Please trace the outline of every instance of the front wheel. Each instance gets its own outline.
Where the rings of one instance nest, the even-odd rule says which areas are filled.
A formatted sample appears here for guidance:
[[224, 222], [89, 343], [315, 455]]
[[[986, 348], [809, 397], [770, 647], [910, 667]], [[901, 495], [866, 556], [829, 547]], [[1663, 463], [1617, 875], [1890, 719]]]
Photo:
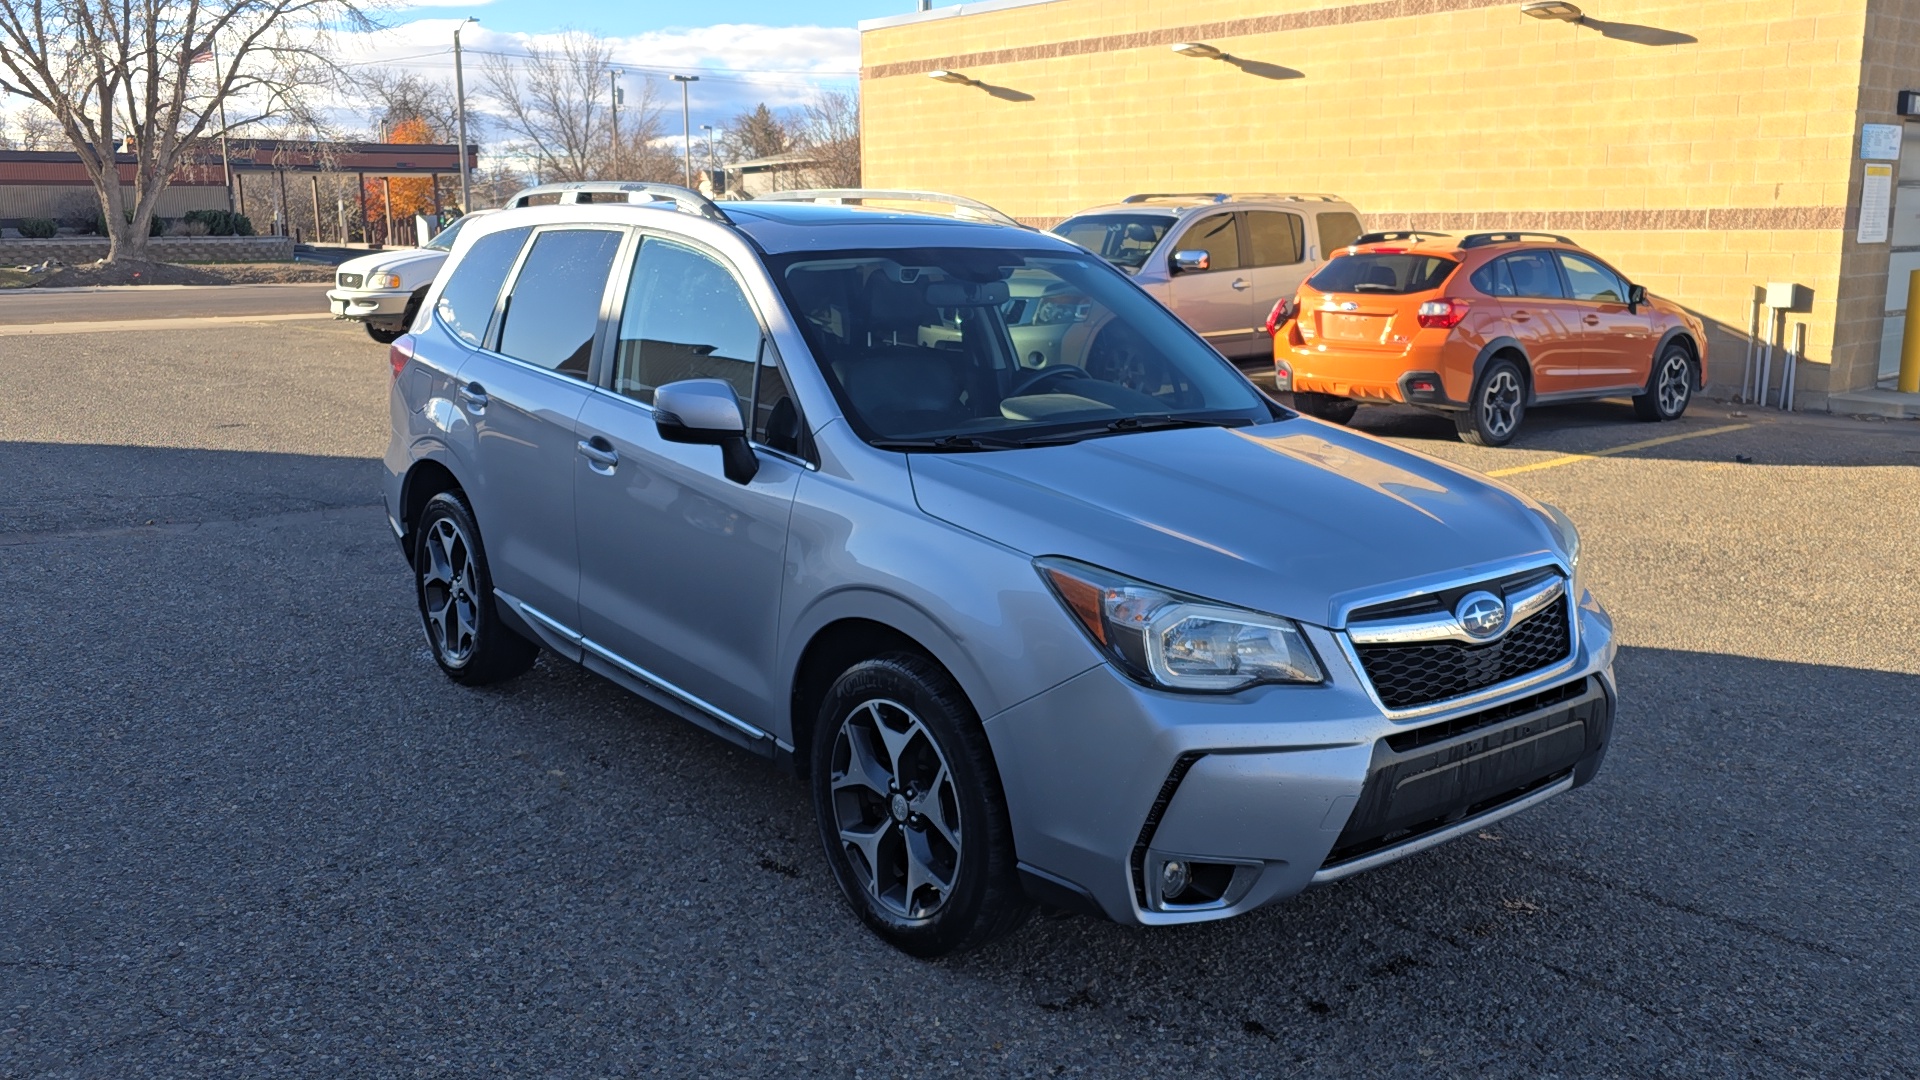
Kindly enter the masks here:
[[819, 830], [830, 867], [847, 900], [870, 929], [905, 953], [928, 958], [976, 948], [1017, 929], [1031, 910], [1017, 879], [1009, 815], [985, 736], [963, 692], [936, 663], [913, 653], [894, 653], [857, 664], [838, 678], [823, 703], [810, 748], [810, 782]]
[[1492, 447], [1504, 446], [1512, 441], [1524, 416], [1526, 405], [1525, 383], [1518, 366], [1510, 359], [1497, 359], [1486, 366], [1476, 383], [1466, 410], [1454, 414], [1457, 434], [1463, 443]]
[[384, 328], [369, 322], [364, 325], [369, 337], [376, 342], [385, 345], [390, 345], [407, 332], [404, 326], [393, 328]]
[[445, 491], [429, 500], [416, 529], [414, 562], [418, 605], [428, 641], [436, 662], [451, 679], [467, 685], [483, 685], [506, 681], [526, 671], [536, 660], [539, 647], [501, 622], [493, 596], [489, 569], [470, 510], [460, 496]]
[[1349, 423], [1355, 415], [1359, 406], [1355, 400], [1320, 393], [1297, 391], [1293, 394], [1294, 407], [1300, 412], [1320, 420], [1343, 425]]
[[1684, 347], [1674, 343], [1664, 351], [1654, 365], [1644, 392], [1632, 398], [1637, 418], [1648, 423], [1677, 420], [1685, 411], [1690, 401], [1693, 383], [1692, 358]]

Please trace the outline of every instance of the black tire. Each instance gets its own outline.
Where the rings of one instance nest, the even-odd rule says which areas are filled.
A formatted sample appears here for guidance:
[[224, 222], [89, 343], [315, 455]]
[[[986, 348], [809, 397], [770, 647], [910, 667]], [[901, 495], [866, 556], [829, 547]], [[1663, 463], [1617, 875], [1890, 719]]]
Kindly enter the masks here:
[[1351, 399], [1320, 393], [1295, 391], [1293, 395], [1294, 407], [1301, 413], [1327, 422], [1344, 425], [1349, 423], [1358, 411], [1359, 403]]
[[502, 682], [524, 673], [535, 661], [540, 647], [509, 628], [500, 618], [493, 595], [490, 573], [476, 524], [464, 499], [456, 492], [443, 492], [431, 498], [416, 525], [414, 559], [417, 603], [431, 651], [442, 670], [457, 683], [477, 686]]
[[376, 342], [385, 345], [390, 345], [406, 333], [405, 326], [392, 329], [386, 329], [369, 322], [364, 324], [368, 336]]
[[1653, 365], [1644, 391], [1632, 399], [1637, 419], [1646, 422], [1661, 422], [1675, 420], [1683, 415], [1690, 401], [1695, 380], [1692, 356], [1684, 346], [1674, 343], [1665, 348]]
[[1453, 414], [1460, 441], [1471, 445], [1498, 447], [1510, 444], [1520, 427], [1526, 410], [1526, 380], [1519, 366], [1512, 359], [1496, 358], [1487, 365], [1476, 380], [1466, 409]]
[[[997, 771], [976, 714], [956, 682], [934, 662], [916, 653], [896, 652], [862, 662], [845, 671], [830, 688], [813, 729], [809, 774], [816, 817], [828, 864], [850, 905], [871, 930], [903, 952], [926, 959], [975, 949], [1018, 929], [1033, 908], [1018, 880], [1011, 825]], [[920, 884], [911, 890], [916, 873], [909, 845], [920, 854]]]

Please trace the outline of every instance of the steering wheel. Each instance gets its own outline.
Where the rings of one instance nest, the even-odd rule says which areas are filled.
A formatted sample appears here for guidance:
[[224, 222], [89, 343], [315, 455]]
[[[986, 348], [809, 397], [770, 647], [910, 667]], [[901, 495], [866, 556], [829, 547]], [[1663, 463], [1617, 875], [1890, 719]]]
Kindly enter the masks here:
[[1091, 378], [1083, 368], [1069, 364], [1061, 364], [1027, 371], [1015, 379], [1007, 396], [1016, 397], [1031, 393], [1043, 383], [1055, 378]]

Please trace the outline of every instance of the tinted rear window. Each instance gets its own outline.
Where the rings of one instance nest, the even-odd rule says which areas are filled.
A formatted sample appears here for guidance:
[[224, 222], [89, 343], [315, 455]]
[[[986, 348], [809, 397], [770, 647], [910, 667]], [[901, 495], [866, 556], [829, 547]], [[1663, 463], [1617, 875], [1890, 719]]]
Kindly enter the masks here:
[[443, 289], [436, 310], [448, 327], [470, 345], [479, 345], [484, 337], [504, 280], [512, 267], [530, 230], [523, 227], [490, 234], [477, 239], [460, 260]]
[[1103, 214], [1072, 218], [1053, 228], [1054, 233], [1098, 255], [1111, 263], [1131, 271], [1140, 268], [1177, 219], [1169, 216], [1122, 214]]
[[1366, 293], [1400, 295], [1438, 289], [1458, 264], [1451, 260], [1429, 255], [1360, 253], [1336, 258], [1307, 281], [1310, 287], [1324, 293]]

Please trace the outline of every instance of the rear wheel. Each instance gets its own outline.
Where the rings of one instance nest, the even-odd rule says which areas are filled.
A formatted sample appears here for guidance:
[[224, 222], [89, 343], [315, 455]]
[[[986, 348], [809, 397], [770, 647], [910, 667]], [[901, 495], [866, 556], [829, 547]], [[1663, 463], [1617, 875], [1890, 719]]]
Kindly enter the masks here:
[[1457, 433], [1463, 443], [1493, 447], [1503, 446], [1512, 441], [1524, 416], [1526, 405], [1525, 383], [1519, 367], [1510, 359], [1500, 358], [1489, 363], [1476, 383], [1466, 410], [1454, 414]]
[[1684, 347], [1676, 343], [1665, 349], [1654, 365], [1644, 392], [1632, 398], [1636, 415], [1641, 421], [1658, 422], [1678, 419], [1685, 411], [1690, 401], [1693, 383], [1692, 357]]
[[1349, 423], [1357, 412], [1359, 404], [1351, 399], [1321, 393], [1296, 391], [1293, 395], [1294, 406], [1299, 412], [1324, 421], [1343, 425]]
[[1017, 928], [1031, 911], [1017, 878], [1009, 817], [989, 748], [974, 711], [950, 676], [925, 657], [903, 651], [862, 662], [840, 675], [828, 693], [812, 738], [809, 774], [818, 825], [829, 865], [846, 898], [869, 928], [901, 950], [920, 957], [934, 957], [979, 947]]
[[501, 622], [493, 597], [489, 567], [471, 513], [461, 497], [445, 491], [430, 499], [416, 528], [414, 561], [418, 607], [435, 661], [450, 678], [466, 685], [484, 685], [509, 680], [533, 666], [539, 647]]

